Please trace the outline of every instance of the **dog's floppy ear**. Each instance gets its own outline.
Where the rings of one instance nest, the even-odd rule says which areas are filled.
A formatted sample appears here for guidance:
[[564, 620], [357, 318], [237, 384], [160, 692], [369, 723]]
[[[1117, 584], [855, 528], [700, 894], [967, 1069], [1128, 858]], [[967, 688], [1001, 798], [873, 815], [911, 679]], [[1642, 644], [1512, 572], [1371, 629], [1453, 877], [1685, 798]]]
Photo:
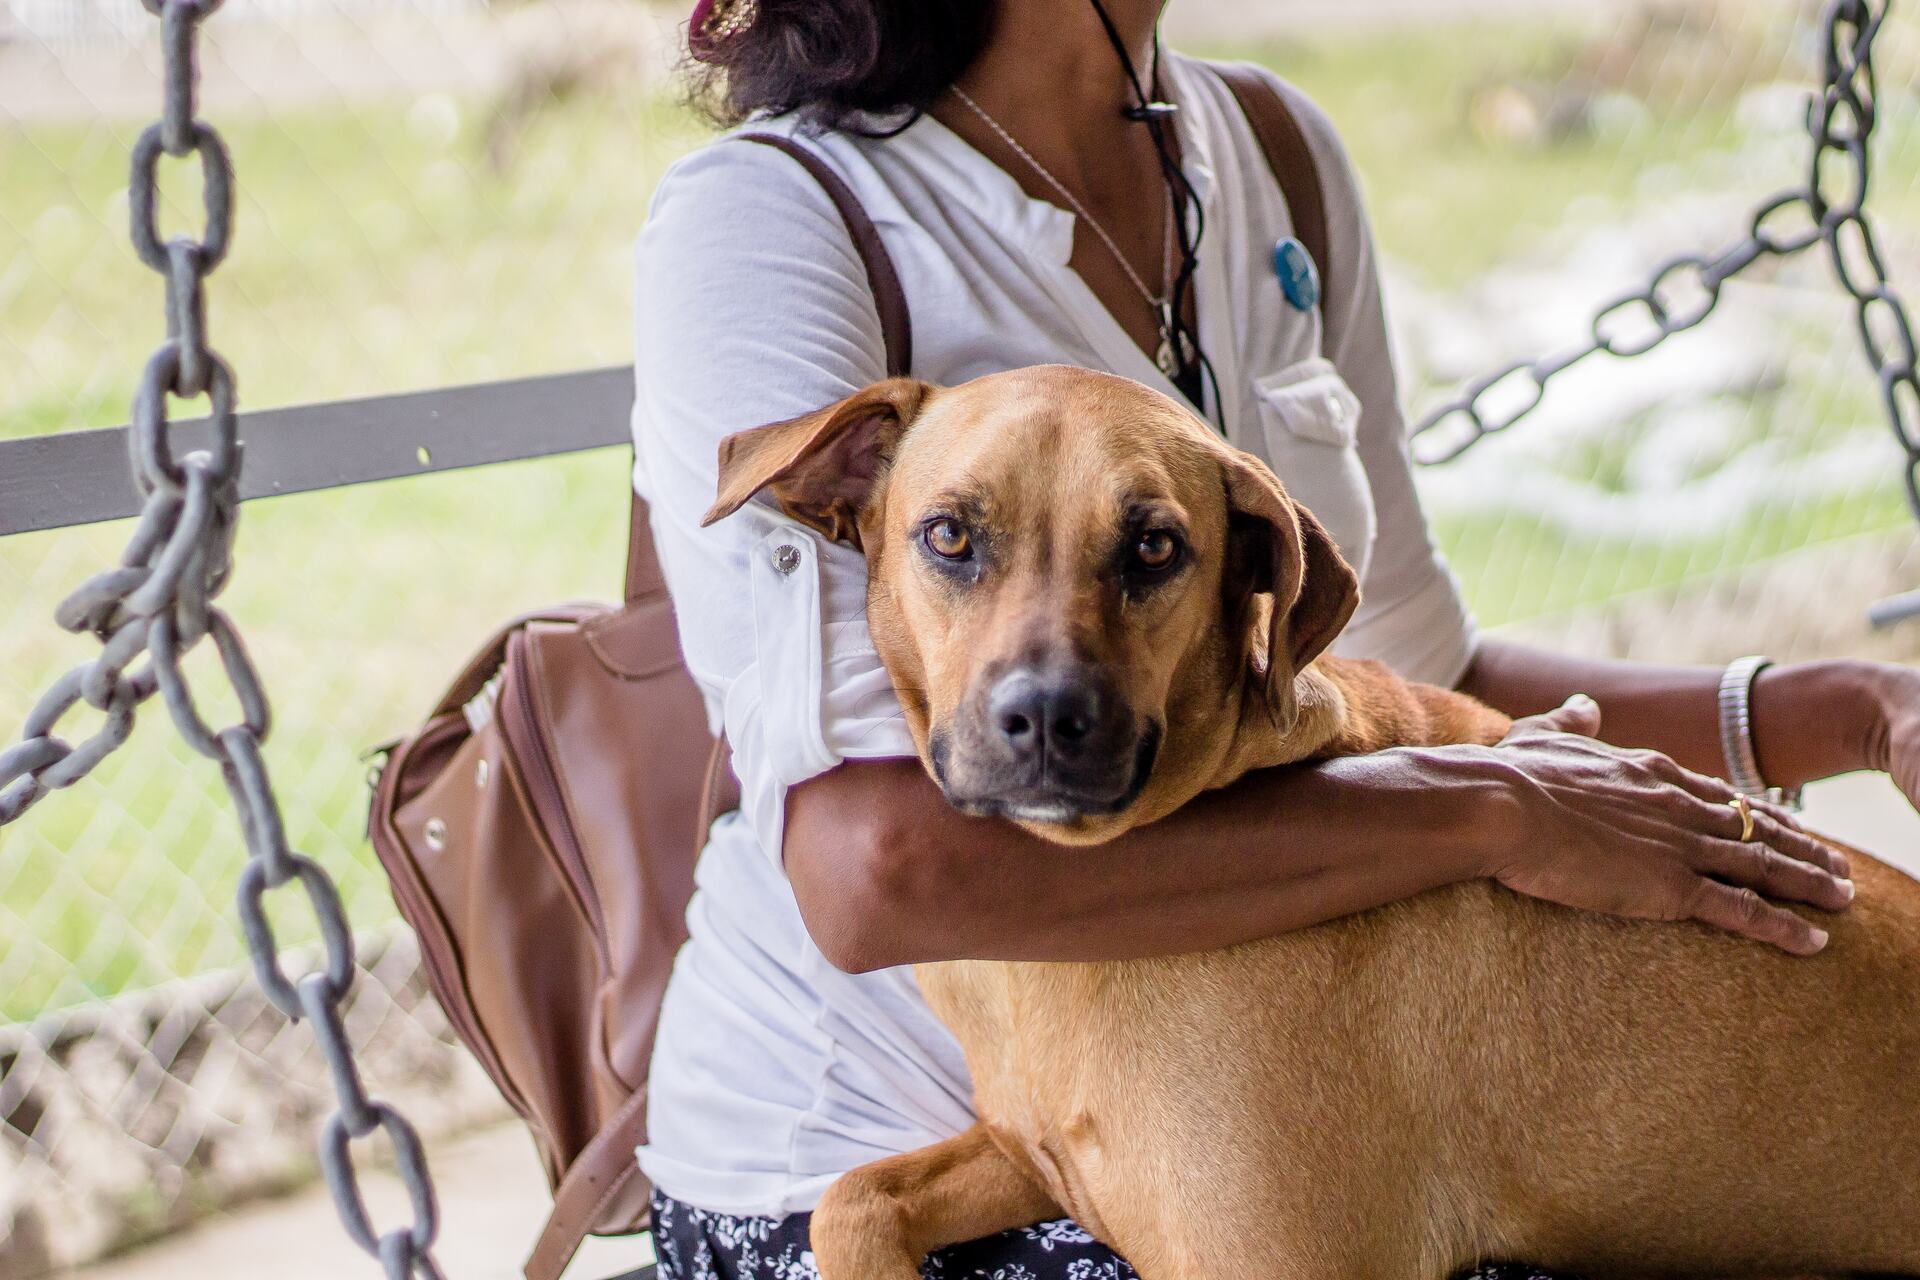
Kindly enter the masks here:
[[1361, 600], [1359, 578], [1340, 552], [1331, 534], [1311, 511], [1295, 504], [1294, 509], [1300, 527], [1304, 566], [1302, 585], [1287, 619], [1286, 636], [1295, 672], [1304, 668], [1328, 648], [1349, 623]]
[[1294, 710], [1292, 679], [1326, 649], [1349, 621], [1360, 600], [1359, 582], [1326, 529], [1313, 514], [1293, 501], [1263, 462], [1234, 449], [1225, 463], [1231, 549], [1225, 587], [1230, 594], [1226, 616], [1250, 639], [1250, 661], [1256, 673], [1264, 677], [1268, 705], [1276, 720], [1290, 718]]
[[794, 419], [730, 435], [720, 444], [718, 497], [701, 522], [704, 526], [735, 512], [761, 490], [769, 488], [784, 512], [832, 538], [859, 546], [858, 520], [876, 479], [933, 388], [913, 378], [895, 378], [876, 383], [832, 405]]

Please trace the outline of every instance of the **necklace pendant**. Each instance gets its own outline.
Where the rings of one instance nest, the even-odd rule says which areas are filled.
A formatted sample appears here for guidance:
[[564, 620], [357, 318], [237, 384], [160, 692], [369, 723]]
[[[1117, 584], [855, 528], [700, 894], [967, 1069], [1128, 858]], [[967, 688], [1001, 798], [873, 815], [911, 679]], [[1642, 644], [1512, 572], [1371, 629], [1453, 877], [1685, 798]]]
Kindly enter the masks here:
[[1180, 366], [1180, 357], [1175, 345], [1174, 334], [1175, 330], [1173, 309], [1170, 301], [1163, 298], [1154, 301], [1159, 340], [1154, 356], [1155, 364], [1163, 374], [1170, 378], [1174, 377]]

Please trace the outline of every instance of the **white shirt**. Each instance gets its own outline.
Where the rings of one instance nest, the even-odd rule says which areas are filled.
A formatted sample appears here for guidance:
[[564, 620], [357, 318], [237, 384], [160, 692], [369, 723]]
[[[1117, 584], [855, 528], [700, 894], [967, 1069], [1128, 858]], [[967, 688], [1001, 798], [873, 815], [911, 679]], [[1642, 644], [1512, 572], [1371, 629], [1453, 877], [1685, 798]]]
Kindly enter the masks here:
[[[638, 1152], [643, 1171], [665, 1194], [711, 1211], [779, 1216], [808, 1209], [841, 1171], [956, 1134], [972, 1121], [968, 1075], [958, 1045], [927, 1009], [907, 968], [854, 976], [833, 969], [809, 939], [780, 863], [785, 791], [847, 759], [914, 754], [864, 619], [865, 561], [758, 501], [707, 530], [698, 526], [716, 491], [716, 447], [725, 434], [809, 412], [886, 376], [882, 336], [862, 265], [828, 196], [796, 162], [768, 146], [723, 139], [673, 165], [658, 187], [638, 248], [636, 488], [648, 500], [689, 666], [732, 745], [744, 806], [715, 825], [699, 867], [686, 944], [668, 990], [651, 1076], [650, 1143]], [[1321, 517], [1361, 576], [1364, 601], [1335, 651], [1382, 659], [1409, 677], [1452, 685], [1466, 667], [1474, 637], [1456, 583], [1435, 552], [1415, 496], [1368, 231], [1350, 165], [1325, 119], [1297, 99], [1325, 185], [1331, 225], [1328, 308], [1341, 344], [1321, 359], [1319, 318], [1287, 303], [1271, 262], [1274, 245], [1293, 228], [1258, 146], [1226, 87], [1197, 62], [1167, 60], [1186, 171], [1206, 214], [1196, 288], [1200, 339], [1217, 372], [1228, 439], [1270, 461], [1291, 492]], [[842, 174], [881, 233], [911, 306], [915, 375], [940, 385], [1041, 362], [1111, 370], [1172, 393], [1174, 389], [1069, 266], [1074, 216], [1025, 194], [1011, 177], [930, 116], [890, 140], [796, 134], [791, 119], [749, 126], [796, 135]]]

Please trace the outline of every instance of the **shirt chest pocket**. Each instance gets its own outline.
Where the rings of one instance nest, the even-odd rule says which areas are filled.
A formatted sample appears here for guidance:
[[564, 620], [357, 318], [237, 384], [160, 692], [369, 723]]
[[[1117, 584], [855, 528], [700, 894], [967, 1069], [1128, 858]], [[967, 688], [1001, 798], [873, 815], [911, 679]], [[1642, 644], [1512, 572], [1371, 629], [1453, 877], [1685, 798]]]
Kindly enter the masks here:
[[1324, 357], [1315, 357], [1254, 380], [1260, 426], [1260, 443], [1271, 466], [1295, 501], [1310, 509], [1330, 531], [1343, 555], [1364, 583], [1377, 529], [1377, 516], [1357, 444], [1362, 405], [1331, 362]]

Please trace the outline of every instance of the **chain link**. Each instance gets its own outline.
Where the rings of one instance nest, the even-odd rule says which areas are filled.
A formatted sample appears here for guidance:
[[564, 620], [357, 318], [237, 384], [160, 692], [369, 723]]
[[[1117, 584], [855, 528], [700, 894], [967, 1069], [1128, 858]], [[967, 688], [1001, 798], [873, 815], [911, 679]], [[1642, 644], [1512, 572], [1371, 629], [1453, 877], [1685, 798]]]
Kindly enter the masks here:
[[[27, 715], [20, 741], [0, 751], [0, 826], [15, 819], [40, 799], [87, 776], [131, 735], [138, 707], [158, 691], [179, 734], [195, 751], [216, 761], [235, 804], [248, 858], [239, 883], [238, 911], [255, 972], [268, 998], [291, 1019], [309, 1021], [336, 1085], [337, 1107], [320, 1137], [321, 1167], [348, 1233], [394, 1280], [441, 1275], [431, 1255], [439, 1214], [417, 1131], [390, 1105], [366, 1095], [353, 1061], [343, 1013], [356, 973], [353, 939], [334, 882], [318, 862], [291, 849], [261, 748], [272, 725], [268, 700], [237, 626], [213, 603], [230, 575], [242, 456], [232, 371], [208, 343], [203, 283], [228, 254], [233, 228], [233, 171], [221, 136], [195, 114], [197, 33], [221, 0], [142, 0], [162, 26], [163, 114], [137, 139], [131, 157], [130, 228], [135, 253], [164, 280], [166, 337], [142, 371], [128, 433], [130, 469], [145, 505], [117, 565], [83, 582], [55, 610], [59, 627], [98, 638], [100, 653], [59, 678]], [[384, 1130], [413, 1208], [410, 1223], [376, 1236], [361, 1193], [350, 1144]], [[318, 970], [295, 978], [285, 973], [267, 907], [268, 894], [297, 881], [318, 926], [324, 960]], [[161, 157], [200, 159], [204, 219], [200, 237], [162, 240], [157, 227]], [[238, 723], [215, 730], [200, 711], [181, 661], [208, 637], [241, 715]], [[212, 435], [211, 447], [176, 458], [171, 447], [170, 403], [205, 398]], [[84, 705], [102, 714], [102, 724], [75, 744], [57, 732], [68, 715]]]
[[1825, 85], [1808, 105], [1808, 129], [1813, 145], [1805, 187], [1776, 194], [1755, 212], [1747, 237], [1711, 258], [1688, 254], [1661, 265], [1646, 288], [1611, 302], [1594, 317], [1590, 343], [1558, 356], [1517, 363], [1469, 384], [1458, 398], [1430, 414], [1413, 432], [1417, 460], [1426, 465], [1448, 462], [1482, 439], [1506, 430], [1540, 406], [1553, 377], [1601, 352], [1620, 358], [1638, 357], [1705, 321], [1719, 305], [1724, 284], [1764, 260], [1789, 258], [1825, 243], [1839, 284], [1857, 303], [1860, 338], [1882, 391], [1892, 432], [1906, 455], [1905, 482], [1910, 508], [1920, 518], [1920, 370], [1909, 309], [1892, 286], [1866, 207], [1871, 181], [1870, 145], [1876, 123], [1877, 87], [1873, 46], [1894, 0], [1831, 0], [1825, 12]]

